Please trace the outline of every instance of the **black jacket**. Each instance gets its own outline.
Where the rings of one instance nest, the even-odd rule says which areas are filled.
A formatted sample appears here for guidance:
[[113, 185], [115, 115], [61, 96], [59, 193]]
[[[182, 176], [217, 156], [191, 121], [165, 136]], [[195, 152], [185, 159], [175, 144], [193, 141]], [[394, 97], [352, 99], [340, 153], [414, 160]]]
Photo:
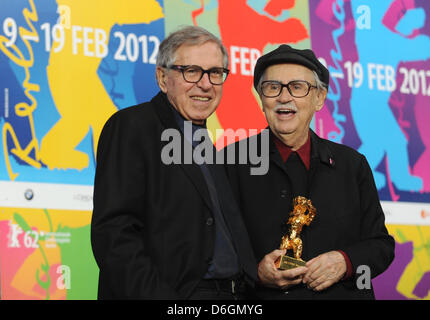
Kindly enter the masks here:
[[[115, 114], [107, 121], [101, 135], [98, 146], [96, 175], [94, 189], [94, 208], [91, 229], [91, 238], [94, 255], [100, 269], [99, 290], [98, 294], [100, 299], [186, 299], [207, 271], [214, 249], [215, 230], [211, 202], [206, 184], [200, 168], [195, 164], [163, 164], [161, 160], [161, 150], [169, 142], [160, 140], [163, 130], [171, 128], [180, 131], [166, 96], [161, 92], [148, 103], [124, 109]], [[256, 279], [256, 264], [246, 230], [231, 192], [231, 199], [226, 203], [221, 203], [221, 207], [230, 206], [229, 211], [234, 213], [225, 217], [243, 270], [249, 280]], [[229, 187], [224, 168], [220, 167], [221, 174], [216, 181], [224, 184], [225, 189]]]
[[[309, 174], [309, 197], [317, 211], [316, 216], [309, 227], [304, 227], [301, 236], [304, 248], [302, 258], [307, 261], [323, 253], [333, 250], [343, 250], [350, 258], [355, 275], [348, 280], [344, 280], [321, 292], [314, 292], [301, 285], [288, 289], [288, 295], [279, 290], [260, 288], [257, 293], [260, 297], [272, 299], [374, 299], [373, 289], [358, 289], [356, 285], [356, 271], [358, 266], [365, 265], [370, 268], [372, 279], [387, 269], [394, 257], [394, 240], [388, 233], [384, 223], [384, 216], [371, 170], [364, 156], [353, 149], [318, 137], [314, 132], [310, 131], [311, 137], [311, 158]], [[288, 215], [292, 208], [292, 186], [285, 166], [273, 140], [273, 135], [270, 131], [269, 140], [269, 169], [266, 175], [250, 175], [250, 164], [226, 165], [229, 178], [246, 224], [257, 260], [258, 262], [268, 253], [279, 247], [281, 238], [286, 232], [285, 227]], [[261, 133], [246, 140], [247, 144], [254, 140], [261, 149]], [[239, 142], [229, 148], [238, 148]]]

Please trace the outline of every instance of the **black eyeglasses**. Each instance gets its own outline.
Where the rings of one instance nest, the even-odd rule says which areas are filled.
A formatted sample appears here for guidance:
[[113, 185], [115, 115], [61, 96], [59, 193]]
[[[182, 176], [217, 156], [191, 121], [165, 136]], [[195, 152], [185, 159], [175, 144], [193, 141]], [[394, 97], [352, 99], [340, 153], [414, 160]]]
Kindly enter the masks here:
[[261, 90], [262, 94], [266, 97], [276, 97], [280, 95], [285, 86], [292, 97], [301, 98], [307, 96], [312, 88], [318, 88], [305, 80], [295, 80], [284, 84], [278, 81], [263, 81], [261, 84]]
[[185, 81], [191, 83], [196, 83], [200, 81], [206, 72], [208, 74], [210, 83], [214, 85], [219, 85], [223, 84], [229, 74], [229, 70], [221, 67], [216, 67], [206, 70], [196, 65], [173, 65], [166, 68], [179, 71], [181, 72]]

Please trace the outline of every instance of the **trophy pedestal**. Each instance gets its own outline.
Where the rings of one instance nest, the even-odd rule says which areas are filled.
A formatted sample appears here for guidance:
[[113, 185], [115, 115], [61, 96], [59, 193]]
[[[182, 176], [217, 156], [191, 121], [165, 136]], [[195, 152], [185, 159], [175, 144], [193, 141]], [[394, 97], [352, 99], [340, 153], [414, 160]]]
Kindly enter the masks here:
[[301, 266], [305, 266], [306, 264], [306, 262], [305, 261], [293, 258], [286, 255], [282, 255], [275, 261], [275, 265], [277, 268], [278, 269], [282, 270], [286, 270], [294, 268]]

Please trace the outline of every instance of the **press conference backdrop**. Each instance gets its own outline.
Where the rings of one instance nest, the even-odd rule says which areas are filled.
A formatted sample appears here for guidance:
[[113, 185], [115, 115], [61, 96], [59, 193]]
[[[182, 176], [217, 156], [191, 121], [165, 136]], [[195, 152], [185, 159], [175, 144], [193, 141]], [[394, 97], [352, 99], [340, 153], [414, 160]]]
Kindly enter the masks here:
[[90, 236], [93, 182], [96, 162], [95, 153], [100, 132], [105, 122], [115, 111], [150, 99], [158, 90], [154, 77], [155, 61], [160, 43], [167, 34], [181, 25], [199, 25], [219, 36], [227, 47], [230, 57], [230, 75], [225, 85], [221, 105], [208, 121], [208, 128], [222, 138], [221, 129], [264, 129], [267, 125], [252, 84], [253, 68], [258, 57], [281, 43], [288, 43], [299, 48], [312, 48], [331, 73], [329, 92], [324, 109], [316, 114], [311, 127], [322, 137], [351, 146], [366, 156], [372, 168], [390, 233], [396, 240], [395, 259], [387, 271], [372, 281], [377, 299], [430, 299], [430, 128], [427, 124], [430, 118], [430, 2], [423, 0], [301, 0], [131, 0], [127, 1], [77, 0], [1, 0], [0, 7], [0, 264], [2, 299], [95, 299], [97, 295], [98, 269], [91, 251]]

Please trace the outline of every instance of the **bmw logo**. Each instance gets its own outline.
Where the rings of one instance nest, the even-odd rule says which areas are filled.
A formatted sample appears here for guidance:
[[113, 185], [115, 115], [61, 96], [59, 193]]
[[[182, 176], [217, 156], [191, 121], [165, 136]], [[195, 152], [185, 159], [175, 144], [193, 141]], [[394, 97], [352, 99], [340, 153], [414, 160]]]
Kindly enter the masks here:
[[32, 200], [34, 196], [34, 194], [32, 190], [31, 189], [27, 189], [24, 193], [24, 196], [26, 200]]

